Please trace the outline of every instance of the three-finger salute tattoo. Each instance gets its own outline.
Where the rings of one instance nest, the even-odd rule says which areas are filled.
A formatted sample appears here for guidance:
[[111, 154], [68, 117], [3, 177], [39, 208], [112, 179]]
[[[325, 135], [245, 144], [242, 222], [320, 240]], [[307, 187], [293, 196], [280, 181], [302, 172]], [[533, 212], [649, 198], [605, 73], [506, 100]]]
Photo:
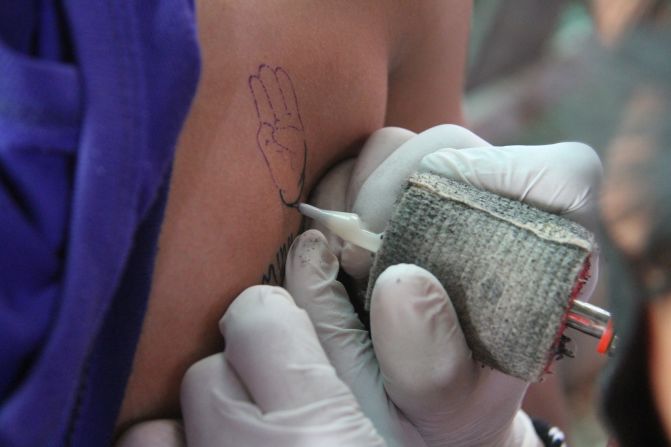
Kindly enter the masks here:
[[257, 73], [249, 76], [248, 83], [257, 114], [258, 124], [256, 139], [257, 145], [265, 161], [274, 184], [278, 190], [283, 205], [294, 207], [300, 199], [304, 188], [307, 156], [307, 146], [304, 129], [293, 84], [286, 70], [279, 66], [274, 68], [262, 63], [258, 68]]

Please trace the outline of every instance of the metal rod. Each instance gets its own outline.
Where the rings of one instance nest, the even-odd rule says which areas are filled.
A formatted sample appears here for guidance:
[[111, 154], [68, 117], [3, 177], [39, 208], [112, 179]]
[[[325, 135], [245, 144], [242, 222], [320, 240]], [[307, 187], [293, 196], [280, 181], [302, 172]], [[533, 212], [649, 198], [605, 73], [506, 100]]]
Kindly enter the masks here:
[[584, 316], [598, 322], [605, 324], [609, 321], [611, 317], [610, 313], [598, 307], [588, 303], [579, 300], [575, 300], [569, 313], [572, 313]]
[[606, 311], [593, 305], [577, 300], [576, 299], [568, 313], [567, 325], [574, 329], [597, 338], [601, 338], [605, 332], [607, 324], [610, 319], [610, 314]]
[[[567, 316], [567, 326], [586, 334], [592, 336], [601, 340], [606, 332], [610, 319], [610, 313], [596, 306], [577, 300], [575, 300]], [[604, 341], [609, 344], [607, 348], [608, 355], [613, 355], [616, 348], [617, 340], [617, 336], [611, 332]]]

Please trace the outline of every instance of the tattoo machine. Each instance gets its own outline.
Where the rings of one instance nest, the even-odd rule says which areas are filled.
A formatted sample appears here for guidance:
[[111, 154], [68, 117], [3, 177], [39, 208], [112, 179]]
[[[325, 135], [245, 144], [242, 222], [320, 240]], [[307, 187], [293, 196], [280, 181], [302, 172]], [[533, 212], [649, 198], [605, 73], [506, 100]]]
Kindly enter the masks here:
[[564, 330], [570, 327], [599, 339], [597, 351], [613, 355], [617, 342], [609, 312], [576, 299], [589, 276], [591, 254], [596, 248], [594, 236], [580, 225], [561, 217], [501, 196], [433, 174], [421, 173], [410, 177], [397, 203], [384, 233], [378, 234], [367, 230], [356, 214], [322, 210], [307, 204], [298, 205], [301, 213], [320, 222], [341, 238], [375, 253], [364, 304], [369, 311], [372, 289], [378, 276], [389, 266], [401, 263], [411, 263], [426, 269], [437, 277], [449, 295], [474, 358], [486, 365], [526, 381], [539, 381], [554, 359], [566, 352]]

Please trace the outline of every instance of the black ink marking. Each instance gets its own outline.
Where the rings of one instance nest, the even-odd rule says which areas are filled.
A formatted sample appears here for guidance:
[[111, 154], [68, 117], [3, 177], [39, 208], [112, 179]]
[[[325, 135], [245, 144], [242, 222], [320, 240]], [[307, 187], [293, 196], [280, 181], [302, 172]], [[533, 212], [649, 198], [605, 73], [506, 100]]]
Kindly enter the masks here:
[[263, 284], [278, 285], [283, 285], [285, 276], [285, 268], [288, 252], [293, 242], [294, 238], [293, 234], [289, 234], [286, 242], [281, 245], [276, 253], [273, 261], [268, 266], [265, 274], [262, 275], [261, 282]]
[[560, 341], [555, 354], [555, 359], [556, 361], [560, 360], [565, 357], [574, 358], [575, 356], [573, 350], [571, 346], [573, 341], [568, 337], [562, 334], [560, 338]]
[[280, 66], [274, 68], [261, 63], [256, 74], [250, 75], [248, 79], [248, 86], [253, 99], [259, 124], [256, 137], [257, 146], [265, 160], [273, 182], [278, 190], [281, 201], [285, 205], [291, 207], [299, 202], [303, 192], [307, 159], [307, 146], [303, 124], [293, 83], [287, 72]]

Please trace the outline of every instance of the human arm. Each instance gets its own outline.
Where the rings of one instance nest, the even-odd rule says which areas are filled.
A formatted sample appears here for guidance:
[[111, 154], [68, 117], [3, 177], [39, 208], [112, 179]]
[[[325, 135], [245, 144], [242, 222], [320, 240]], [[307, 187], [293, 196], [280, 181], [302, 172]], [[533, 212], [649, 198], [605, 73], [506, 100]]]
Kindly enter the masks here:
[[[473, 360], [446, 292], [431, 274], [413, 266], [393, 266], [379, 278], [374, 294], [371, 323], [375, 352], [367, 332], [359, 321], [342, 286], [337, 281], [338, 263], [320, 235], [308, 232], [297, 241], [289, 254], [286, 287], [295, 301], [308, 312], [327, 355], [342, 380], [351, 388], [363, 411], [390, 445], [412, 445], [405, 436], [420, 436], [430, 445], [447, 442], [457, 445], [538, 445], [539, 441], [529, 420], [518, 407], [528, 384], [493, 370], [483, 369]], [[402, 141], [409, 146], [399, 155], [407, 162], [413, 157], [415, 165], [478, 184], [479, 180], [495, 192], [515, 197], [522, 193], [526, 199], [557, 212], [589, 214], [600, 174], [600, 165], [590, 148], [580, 145], [547, 148], [544, 156], [534, 157], [528, 151], [544, 152], [542, 148], [489, 148], [478, 138], [463, 128], [443, 126], [425, 133], [421, 139], [399, 129], [384, 131], [385, 135], [376, 134], [372, 140], [389, 145]], [[344, 200], [345, 195], [325, 188], [337, 184], [348, 186], [351, 177], [338, 174], [347, 170], [335, 170], [317, 190], [316, 202]], [[194, 379], [192, 375], [185, 381], [199, 391], [184, 401], [196, 408], [216, 395], [217, 383]], [[388, 191], [396, 188], [398, 169], [379, 170], [355, 166], [351, 171], [368, 179], [378, 175]], [[267, 369], [258, 364], [259, 374], [247, 364], [242, 380], [261, 376], [266, 392], [274, 387], [281, 390], [286, 385], [271, 377], [262, 377]], [[366, 145], [360, 160], [380, 162], [380, 158], [369, 153], [380, 148]], [[361, 195], [369, 190], [365, 181], [354, 181], [358, 189], [353, 203], [361, 203]], [[249, 341], [235, 351], [240, 359], [256, 351]], [[362, 205], [360, 212], [369, 223], [375, 220], [369, 208]], [[395, 152], [385, 147], [382, 166]], [[194, 429], [196, 433], [217, 429], [214, 423], [207, 428]], [[471, 156], [480, 160], [479, 169], [473, 169]], [[205, 420], [212, 415], [206, 411], [194, 420]], [[556, 162], [562, 159], [576, 163], [573, 167]], [[543, 197], [549, 191], [560, 192], [549, 199]], [[380, 201], [380, 194], [365, 199]], [[354, 248], [340, 249], [341, 256]], [[272, 339], [296, 340], [286, 336]], [[510, 157], [521, 157], [511, 164]], [[455, 153], [453, 147], [466, 148]], [[249, 334], [245, 340], [257, 340]], [[245, 312], [252, 318], [256, 312]], [[290, 346], [301, 346], [295, 340]], [[264, 352], [263, 342], [258, 352]]]
[[[254, 94], [253, 76], [262, 77], [261, 67], [282, 68], [291, 78], [302, 120], [307, 151], [303, 191], [307, 193], [332, 164], [356, 153], [370, 133], [384, 125], [386, 116], [408, 127], [426, 127], [429, 123], [459, 120], [460, 83], [452, 83], [452, 72], [463, 72], [463, 57], [436, 46], [419, 61], [412, 60], [413, 46], [435, 38], [465, 42], [468, 19], [459, 5], [467, 2], [428, 2], [415, 12], [416, 2], [367, 2], [354, 9], [327, 2], [262, 2], [223, 0], [202, 0], [197, 3], [199, 38], [204, 65], [198, 91], [178, 144], [149, 302], [118, 424], [122, 428], [150, 417], [176, 417], [179, 413], [178, 384], [189, 365], [221, 349], [221, 341], [215, 324], [233, 298], [248, 286], [264, 282], [281, 283], [284, 258], [300, 227], [301, 215], [281, 201], [282, 180], [290, 176], [291, 163], [275, 165], [259, 141], [266, 114], [256, 107], [262, 95]], [[403, 106], [401, 92], [411, 89], [431, 101], [433, 106], [415, 112]], [[422, 27], [424, 18], [452, 16], [452, 20], [463, 25], [456, 28]], [[432, 69], [431, 81], [419, 89], [420, 71]], [[432, 58], [437, 50], [444, 61], [438, 66], [432, 65]], [[420, 40], [409, 39], [409, 32], [428, 34]], [[411, 44], [404, 53], [396, 47]], [[295, 185], [300, 181], [300, 175], [292, 177]]]

